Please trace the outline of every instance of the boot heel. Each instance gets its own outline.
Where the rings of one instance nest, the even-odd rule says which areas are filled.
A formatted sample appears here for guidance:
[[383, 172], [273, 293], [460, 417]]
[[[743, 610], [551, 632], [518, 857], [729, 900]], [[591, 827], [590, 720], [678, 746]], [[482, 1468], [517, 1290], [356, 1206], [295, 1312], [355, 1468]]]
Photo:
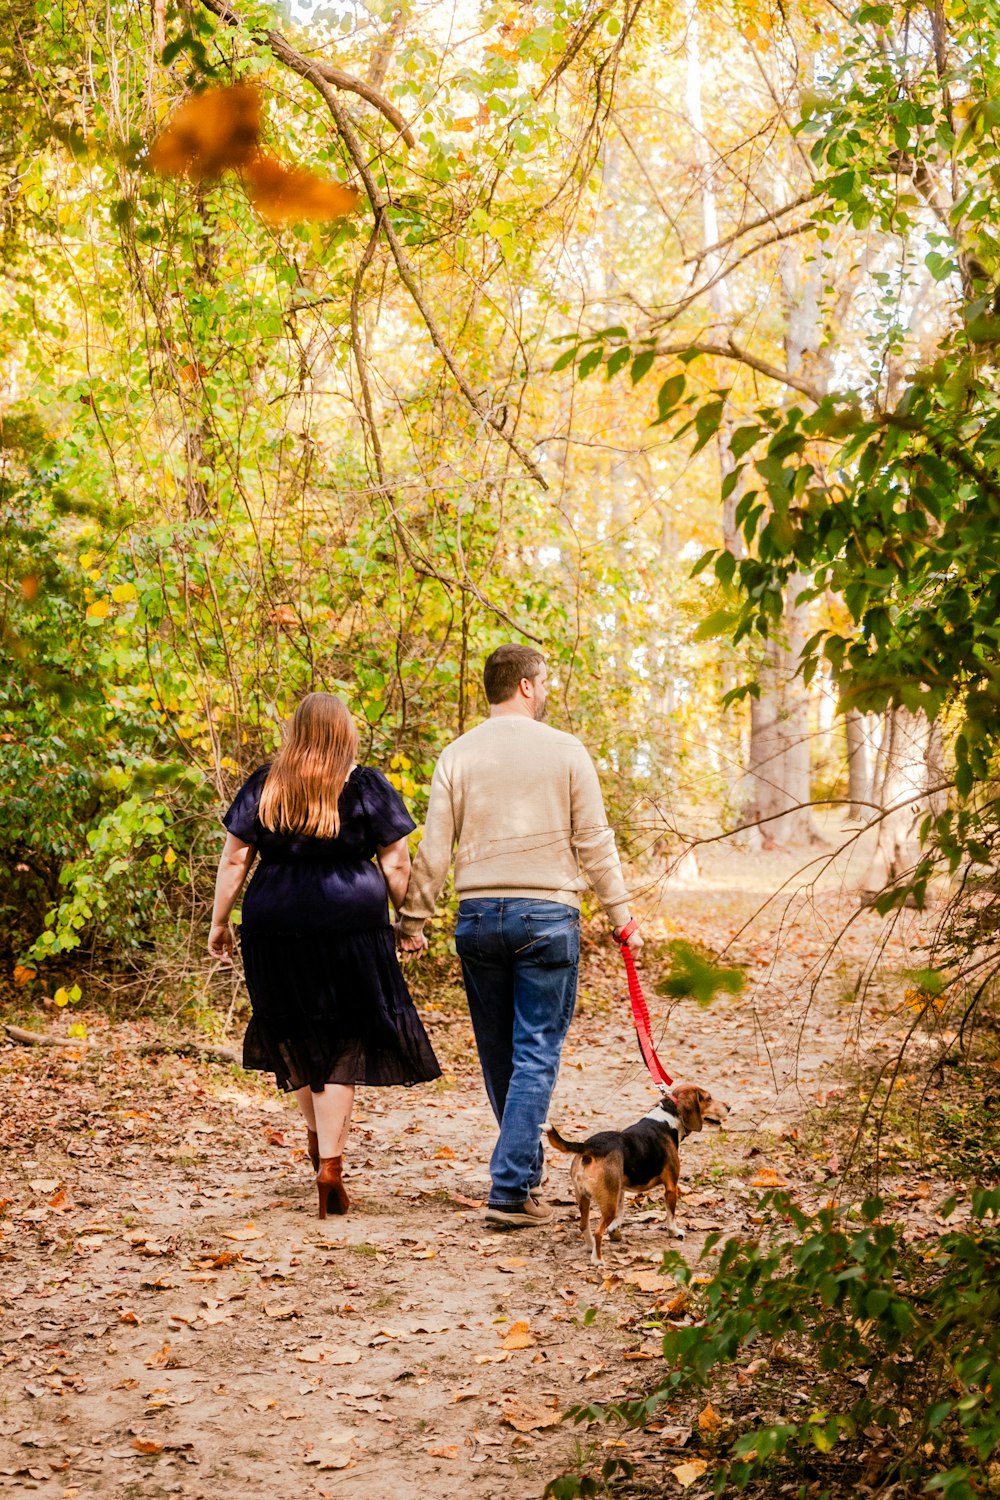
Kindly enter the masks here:
[[328, 1158], [321, 1158], [316, 1178], [318, 1193], [318, 1213], [320, 1219], [326, 1219], [328, 1212], [338, 1215], [344, 1214], [349, 1210], [350, 1200], [342, 1180], [342, 1156]]

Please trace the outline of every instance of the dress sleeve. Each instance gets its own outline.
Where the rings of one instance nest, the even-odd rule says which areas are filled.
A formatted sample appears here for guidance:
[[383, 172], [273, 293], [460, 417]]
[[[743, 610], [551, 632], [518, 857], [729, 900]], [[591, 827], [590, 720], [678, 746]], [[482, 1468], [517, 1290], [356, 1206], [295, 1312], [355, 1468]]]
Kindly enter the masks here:
[[243, 842], [254, 845], [257, 841], [255, 831], [258, 808], [263, 787], [269, 767], [263, 766], [253, 773], [240, 789], [230, 807], [221, 820], [227, 830]]
[[375, 843], [380, 847], [390, 845], [412, 832], [417, 826], [410, 815], [400, 794], [380, 771], [366, 766], [363, 773], [363, 794], [364, 808]]

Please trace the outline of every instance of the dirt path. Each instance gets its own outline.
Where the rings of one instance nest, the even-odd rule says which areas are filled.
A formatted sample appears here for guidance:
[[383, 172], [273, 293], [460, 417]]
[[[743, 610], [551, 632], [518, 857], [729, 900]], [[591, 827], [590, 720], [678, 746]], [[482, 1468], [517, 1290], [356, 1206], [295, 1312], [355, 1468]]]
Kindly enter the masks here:
[[[548, 1479], [618, 1441], [615, 1431], [559, 1423], [565, 1407], [638, 1389], [654, 1380], [661, 1346], [650, 1315], [684, 1315], [659, 1267], [665, 1241], [658, 1202], [637, 1203], [605, 1277], [588, 1264], [568, 1205], [565, 1166], [554, 1162], [548, 1196], [564, 1205], [553, 1230], [491, 1233], [480, 1220], [493, 1132], [462, 1006], [448, 993], [426, 1015], [448, 1073], [434, 1087], [366, 1093], [350, 1153], [351, 1215], [320, 1224], [298, 1121], [278, 1094], [234, 1070], [170, 1058], [141, 1060], [121, 1047], [141, 1033], [89, 1018], [92, 1049], [0, 1049], [4, 1157], [0, 1251], [0, 1487], [68, 1500], [105, 1496], [263, 1497], [476, 1496], [521, 1500], [540, 1496]], [[710, 1230], [742, 1231], [762, 1173], [823, 1183], [839, 1164], [785, 1151], [790, 1125], [836, 1093], [859, 1052], [890, 1045], [904, 1022], [874, 991], [864, 1012], [843, 998], [879, 943], [886, 971], [919, 965], [920, 924], [860, 916], [814, 998], [809, 986], [832, 935], [856, 908], [835, 868], [809, 893], [788, 889], [731, 948], [754, 980], [745, 994], [701, 1008], [652, 998], [666, 1064], [733, 1102], [732, 1129], [685, 1144], [681, 1211], [692, 1259]], [[588, 961], [552, 1116], [569, 1134], [638, 1118], [652, 1101], [624, 1008], [616, 955], [599, 953]], [[698, 883], [666, 896], [649, 922], [720, 947], [793, 866], [722, 852], [704, 862]], [[650, 1478], [681, 1462], [689, 1430], [667, 1423], [633, 1452]], [[669, 1476], [662, 1493], [681, 1493]]]

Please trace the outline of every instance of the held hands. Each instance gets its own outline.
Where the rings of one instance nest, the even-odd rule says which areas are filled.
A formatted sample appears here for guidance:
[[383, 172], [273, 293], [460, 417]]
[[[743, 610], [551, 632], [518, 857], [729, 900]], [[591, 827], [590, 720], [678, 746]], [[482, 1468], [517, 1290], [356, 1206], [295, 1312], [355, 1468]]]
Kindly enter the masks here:
[[227, 920], [223, 922], [212, 922], [208, 943], [208, 950], [211, 957], [217, 960], [225, 966], [231, 966], [235, 947], [235, 933], [231, 922]]
[[426, 935], [422, 932], [418, 934], [402, 934], [397, 924], [396, 931], [396, 939], [401, 958], [405, 962], [411, 959], [416, 955], [427, 950], [429, 944]]

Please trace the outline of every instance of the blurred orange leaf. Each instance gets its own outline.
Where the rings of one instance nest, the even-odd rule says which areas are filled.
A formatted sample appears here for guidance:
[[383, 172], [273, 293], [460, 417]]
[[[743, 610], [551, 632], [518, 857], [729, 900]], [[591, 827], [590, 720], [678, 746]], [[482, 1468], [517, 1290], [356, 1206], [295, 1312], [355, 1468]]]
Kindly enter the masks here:
[[245, 166], [258, 145], [260, 132], [260, 95], [257, 88], [247, 85], [205, 89], [186, 101], [173, 113], [151, 149], [149, 160], [154, 170], [162, 175], [187, 177], [194, 181], [201, 181], [220, 175], [225, 169]]
[[250, 196], [259, 213], [269, 224], [276, 225], [309, 220], [323, 221], [344, 216], [356, 208], [360, 198], [357, 190], [321, 177], [307, 169], [288, 166], [266, 152], [256, 151], [245, 164], [244, 172], [250, 187]]

